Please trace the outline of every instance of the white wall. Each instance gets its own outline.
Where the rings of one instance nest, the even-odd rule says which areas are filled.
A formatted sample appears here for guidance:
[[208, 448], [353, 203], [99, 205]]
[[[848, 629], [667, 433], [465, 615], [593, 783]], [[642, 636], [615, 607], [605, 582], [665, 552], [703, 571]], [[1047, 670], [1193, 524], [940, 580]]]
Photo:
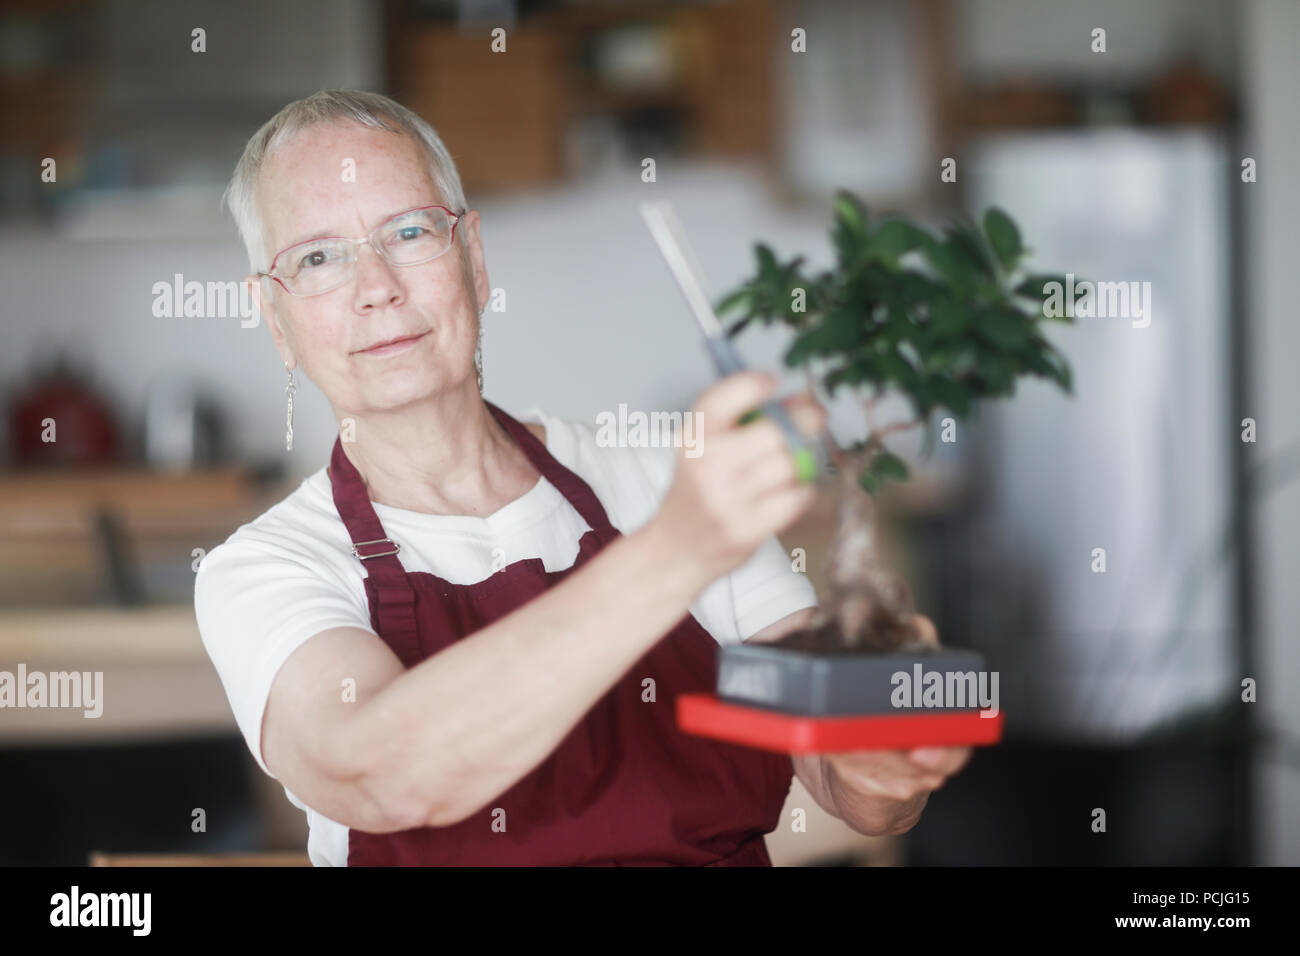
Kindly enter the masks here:
[[[716, 295], [752, 270], [751, 241], [762, 236], [783, 256], [803, 252], [829, 262], [829, 211], [790, 211], [771, 202], [760, 175], [731, 165], [663, 164], [656, 184], [642, 184], [637, 167], [523, 198], [471, 202], [479, 211], [491, 285], [506, 291], [507, 311], [484, 316], [484, 378], [487, 397], [512, 412], [537, 404], [555, 413], [587, 420], [623, 401], [635, 408], [686, 408], [714, 376], [694, 324], [640, 216], [637, 203], [650, 197], [671, 199]], [[233, 441], [242, 457], [284, 459], [295, 473], [305, 474], [324, 464], [336, 430], [328, 406], [313, 385], [301, 388], [296, 401], [295, 451], [283, 451], [284, 373], [264, 325], [242, 329], [239, 318], [161, 319], [152, 316], [153, 284], [181, 272], [187, 281], [228, 281], [244, 275], [247, 263], [231, 225], [228, 240], [123, 242], [34, 238], [27, 233], [0, 238], [0, 286], [5, 289], [0, 381], [14, 383], [31, 358], [57, 342], [92, 364], [97, 377], [131, 422], [140, 421], [149, 386], [162, 375], [184, 374], [215, 392], [231, 420]], [[781, 335], [758, 336], [745, 346], [755, 364], [778, 362]]]

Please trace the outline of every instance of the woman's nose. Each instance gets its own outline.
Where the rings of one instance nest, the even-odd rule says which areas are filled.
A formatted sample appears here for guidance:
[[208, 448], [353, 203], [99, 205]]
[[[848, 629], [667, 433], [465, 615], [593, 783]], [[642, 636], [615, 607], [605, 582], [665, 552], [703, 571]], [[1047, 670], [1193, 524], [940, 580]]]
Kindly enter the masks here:
[[[384, 258], [370, 240], [366, 238], [358, 243], [356, 259], [354, 265], [358, 304], [359, 308], [375, 305], [396, 303], [401, 300], [401, 284], [395, 267]], [[364, 254], [363, 246], [369, 246], [369, 255]]]

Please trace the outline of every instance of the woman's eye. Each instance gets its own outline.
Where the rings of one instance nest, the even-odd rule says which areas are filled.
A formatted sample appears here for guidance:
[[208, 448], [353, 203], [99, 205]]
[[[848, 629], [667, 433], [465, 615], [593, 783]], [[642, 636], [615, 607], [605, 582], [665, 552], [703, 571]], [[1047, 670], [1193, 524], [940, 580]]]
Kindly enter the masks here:
[[397, 232], [396, 238], [400, 240], [406, 241], [418, 239], [424, 235], [426, 231], [422, 226], [404, 226]]
[[309, 269], [321, 266], [325, 264], [329, 261], [330, 257], [326, 250], [315, 250], [308, 253], [301, 258], [299, 262], [299, 270]]

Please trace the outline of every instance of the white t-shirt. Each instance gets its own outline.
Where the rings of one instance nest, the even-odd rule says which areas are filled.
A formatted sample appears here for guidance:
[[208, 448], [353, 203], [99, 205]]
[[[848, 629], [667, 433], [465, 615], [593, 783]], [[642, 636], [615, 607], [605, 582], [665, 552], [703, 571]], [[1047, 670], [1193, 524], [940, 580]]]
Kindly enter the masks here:
[[[237, 531], [203, 558], [196, 576], [195, 601], [198, 629], [227, 694], [238, 725], [259, 767], [272, 777], [261, 754], [261, 724], [272, 683], [281, 665], [299, 645], [325, 630], [343, 626], [371, 630], [362, 563], [351, 554], [351, 541], [334, 505], [329, 477], [323, 465], [289, 496]], [[487, 517], [431, 515], [374, 503], [374, 509], [389, 538], [401, 545], [400, 561], [407, 572], [429, 572], [461, 586], [472, 584], [491, 576], [494, 556], [507, 555], [507, 563], [539, 556], [548, 572], [572, 567], [586, 522], [551, 483], [542, 477], [532, 489]], [[555, 418], [534, 407], [515, 417], [520, 421], [544, 424], [549, 454], [588, 483], [618, 531], [628, 534], [654, 515], [671, 482], [676, 460], [674, 448], [600, 447], [592, 426]], [[737, 643], [792, 612], [818, 603], [807, 577], [795, 571], [777, 539], [772, 536], [746, 564], [711, 584], [690, 608], [697, 620], [720, 643]], [[348, 828], [307, 807], [286, 788], [287, 798], [306, 813], [309, 824], [308, 854], [314, 865], [347, 865]]]

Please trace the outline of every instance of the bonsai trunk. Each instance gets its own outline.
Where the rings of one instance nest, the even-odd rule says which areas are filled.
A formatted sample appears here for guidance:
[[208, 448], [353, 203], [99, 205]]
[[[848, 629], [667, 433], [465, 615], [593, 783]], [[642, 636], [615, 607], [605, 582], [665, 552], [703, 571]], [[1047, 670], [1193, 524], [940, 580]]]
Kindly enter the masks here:
[[[827, 572], [822, 605], [810, 626], [769, 643], [742, 642], [720, 648], [716, 698], [722, 703], [814, 718], [920, 715], [895, 699], [898, 673], [913, 673], [916, 666], [959, 674], [983, 671], [983, 658], [973, 651], [941, 648], [935, 638], [919, 633], [913, 624], [913, 597], [904, 579], [886, 567], [879, 550], [877, 512], [872, 497], [858, 484], [862, 455], [838, 455], [835, 527], [826, 565]], [[746, 723], [739, 732], [733, 725], [726, 740], [756, 741], [764, 736], [759, 725]], [[922, 743], [946, 742], [952, 738], [926, 731], [910, 738]], [[860, 742], [865, 750], [884, 746], [883, 739], [865, 731]], [[941, 708], [949, 716], [972, 709], [966, 706]], [[889, 737], [891, 747], [899, 745], [897, 737]], [[812, 733], [810, 725], [800, 733]]]
[[879, 551], [877, 510], [872, 498], [857, 482], [865, 454], [844, 455], [838, 466], [835, 528], [826, 567], [827, 595], [811, 627], [788, 635], [773, 643], [794, 650], [881, 653], [933, 650], [935, 646], [921, 639], [909, 621], [914, 611], [912, 592], [904, 579], [884, 564]]

